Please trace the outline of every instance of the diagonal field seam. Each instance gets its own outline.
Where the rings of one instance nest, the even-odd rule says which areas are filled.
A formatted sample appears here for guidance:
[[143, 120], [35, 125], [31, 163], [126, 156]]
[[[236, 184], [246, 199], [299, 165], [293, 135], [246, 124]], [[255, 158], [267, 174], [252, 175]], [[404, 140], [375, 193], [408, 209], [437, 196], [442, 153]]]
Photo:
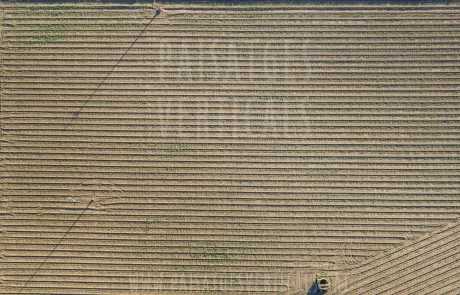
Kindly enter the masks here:
[[27, 282], [25, 283], [17, 294], [18, 295], [19, 295], [33, 278], [45, 263], [49, 258], [51, 255], [60, 244], [70, 231], [75, 225], [81, 217], [86, 211], [92, 203], [94, 201], [92, 200], [91, 200], [86, 207], [78, 217], [59, 241], [54, 247], [45, 259], [35, 271], [31, 276]]
[[[441, 253], [446, 257], [452, 256], [453, 260], [460, 255], [458, 244], [460, 233], [460, 219], [456, 219], [436, 229], [407, 242], [392, 248], [389, 248], [365, 260], [350, 266], [346, 270], [342, 269], [344, 280], [334, 281], [330, 291], [331, 295], [386, 294], [400, 294], [400, 292], [388, 293], [394, 291], [394, 288], [401, 288], [397, 281], [401, 280], [405, 283], [404, 279], [412, 275], [421, 276], [419, 265], [423, 265], [427, 261], [439, 258]], [[310, 282], [306, 285], [296, 289], [291, 289], [277, 294], [280, 295], [305, 295]], [[431, 280], [423, 283], [423, 287], [428, 292], [422, 294], [438, 294], [427, 288], [436, 289], [431, 286], [439, 282]], [[444, 265], [440, 260], [434, 270], [441, 269]], [[452, 276], [458, 277], [457, 273], [454, 269]], [[324, 269], [320, 272], [330, 272], [330, 269]], [[456, 285], [460, 287], [460, 280], [457, 280]], [[430, 270], [423, 275], [430, 276]], [[414, 293], [420, 295], [420, 290]], [[448, 260], [441, 256], [444, 261]], [[449, 279], [448, 274], [445, 279]], [[390, 280], [391, 284], [386, 281]]]
[[[342, 282], [343, 286], [334, 286], [339, 288], [338, 292], [334, 292], [333, 294], [363, 294], [381, 294], [375, 289], [383, 288], [385, 292], [390, 292], [390, 289], [396, 287], [397, 280], [395, 274], [400, 278], [404, 278], [417, 272], [416, 265], [422, 265], [426, 259], [430, 260], [437, 256], [440, 247], [445, 247], [444, 252], [449, 255], [458, 255], [458, 238], [460, 235], [460, 218], [432, 232], [429, 232], [413, 240], [394, 248], [390, 249], [358, 264], [350, 269], [352, 277], [359, 277], [359, 283], [356, 279], [352, 281], [348, 279]], [[388, 279], [393, 283], [387, 287], [385, 285]], [[377, 279], [374, 273], [379, 273]], [[421, 276], [421, 273], [417, 273], [416, 276]], [[352, 293], [359, 292], [360, 289], [362, 293]], [[430, 282], [424, 282], [425, 285]]]
[[97, 91], [99, 90], [102, 85], [107, 79], [118, 65], [125, 56], [145, 31], [151, 24], [156, 17], [161, 13], [161, 9], [157, 9], [155, 14], [150, 20], [140, 33], [118, 60], [116, 63], [104, 78], [99, 84], [98, 86], [93, 92], [86, 100], [84, 103], [74, 115], [64, 129], [65, 130], [69, 127], [74, 120], [77, 119], [81, 111], [92, 98]]

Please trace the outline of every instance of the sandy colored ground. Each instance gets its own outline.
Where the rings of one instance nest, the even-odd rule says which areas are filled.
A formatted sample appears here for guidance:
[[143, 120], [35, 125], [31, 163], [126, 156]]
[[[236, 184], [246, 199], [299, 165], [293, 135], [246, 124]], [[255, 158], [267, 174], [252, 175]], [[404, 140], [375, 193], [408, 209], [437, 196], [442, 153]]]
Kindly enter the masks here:
[[307, 4], [249, 5], [160, 3], [160, 7], [144, 4], [78, 4], [40, 5], [6, 2], [1, 3], [1, 156], [2, 174], [0, 212], [0, 294], [306, 294], [318, 273], [332, 277], [332, 294], [459, 294], [460, 140], [459, 81], [460, 17], [458, 4], [391, 5], [319, 5]]

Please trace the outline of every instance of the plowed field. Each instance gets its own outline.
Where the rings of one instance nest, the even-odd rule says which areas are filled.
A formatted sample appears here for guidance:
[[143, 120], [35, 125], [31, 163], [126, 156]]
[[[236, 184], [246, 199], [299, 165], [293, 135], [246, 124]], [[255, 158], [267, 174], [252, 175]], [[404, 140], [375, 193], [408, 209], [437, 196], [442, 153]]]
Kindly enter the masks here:
[[460, 190], [460, 5], [436, 3], [416, 5], [388, 4], [262, 4], [241, 5], [220, 3], [100, 4], [35, 4], [1, 2], [1, 156], [2, 173], [0, 213], [0, 294], [304, 294], [312, 287], [316, 274], [328, 275], [333, 283], [329, 294], [460, 294], [459, 244]]

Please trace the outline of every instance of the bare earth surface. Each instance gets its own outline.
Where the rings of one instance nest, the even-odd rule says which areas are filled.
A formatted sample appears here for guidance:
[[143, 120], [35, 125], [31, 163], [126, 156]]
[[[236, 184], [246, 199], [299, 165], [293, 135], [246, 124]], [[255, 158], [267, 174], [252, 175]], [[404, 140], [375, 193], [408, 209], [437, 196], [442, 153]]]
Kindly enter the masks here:
[[150, 4], [31, 4], [3, 2], [1, 6], [1, 111], [0, 294], [306, 294], [318, 273], [331, 277], [333, 289], [327, 294], [460, 294], [460, 82], [460, 4], [388, 5], [298, 5], [160, 4], [161, 8]]

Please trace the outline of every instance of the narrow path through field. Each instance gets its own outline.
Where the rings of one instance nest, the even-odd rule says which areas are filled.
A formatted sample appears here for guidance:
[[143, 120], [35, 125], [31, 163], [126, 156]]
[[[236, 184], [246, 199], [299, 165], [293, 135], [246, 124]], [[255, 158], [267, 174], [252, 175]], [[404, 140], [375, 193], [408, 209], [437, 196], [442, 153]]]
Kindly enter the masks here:
[[155, 14], [151, 19], [149, 22], [127, 49], [118, 60], [114, 66], [112, 68], [107, 74], [97, 87], [91, 94], [84, 103], [78, 110], [67, 125], [66, 125], [65, 129], [67, 129], [75, 119], [77, 119], [81, 111], [92, 98], [102, 85], [107, 79], [120, 62], [125, 56], [141, 36], [150, 25], [153, 21], [161, 12], [161, 10], [156, 10]]
[[80, 219], [81, 217], [86, 211], [92, 203], [93, 201], [91, 200], [71, 226], [68, 229], [59, 241], [54, 247], [35, 271], [30, 277], [24, 285], [19, 291], [17, 294], [19, 295], [24, 289], [32, 280], [37, 273], [39, 272], [42, 267], [51, 256], [56, 249], [61, 243], [72, 229], [75, 225]]

